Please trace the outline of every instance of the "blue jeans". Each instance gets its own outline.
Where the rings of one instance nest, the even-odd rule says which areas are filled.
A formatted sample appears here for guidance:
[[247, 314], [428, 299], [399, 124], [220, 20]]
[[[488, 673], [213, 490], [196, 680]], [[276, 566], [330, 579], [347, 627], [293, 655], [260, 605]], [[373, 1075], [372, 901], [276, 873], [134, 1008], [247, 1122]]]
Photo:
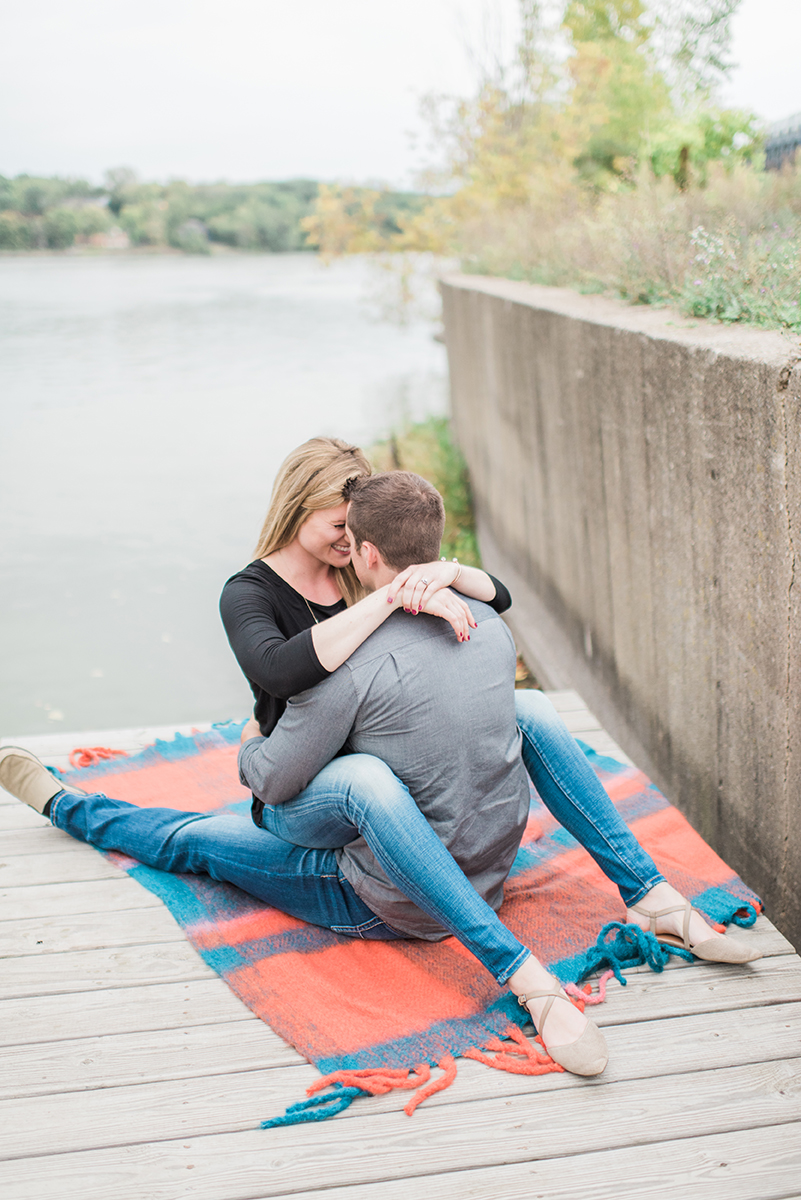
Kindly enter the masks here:
[[[400, 936], [363, 904], [339, 869], [334, 850], [362, 835], [392, 883], [464, 943], [502, 985], [531, 954], [510, 932], [472, 886], [421, 813], [407, 789], [380, 759], [358, 753], [332, 760], [296, 798], [281, 805], [264, 807], [261, 830], [239, 815], [191, 814], [164, 808], [142, 808], [97, 794], [87, 798], [63, 791], [54, 798], [50, 814], [53, 823], [78, 838], [103, 848], [120, 850], [153, 867], [167, 871], [201, 873], [226, 881], [294, 916], [351, 936], [388, 940]], [[547, 699], [540, 692], [517, 692], [517, 717], [523, 736], [523, 758], [539, 794], [554, 815], [586, 848], [618, 887], [627, 906], [636, 902], [663, 878], [617, 813], [584, 756]]]
[[86, 797], [63, 791], [54, 798], [49, 814], [52, 823], [79, 839], [104, 849], [117, 849], [150, 866], [169, 872], [203, 873], [232, 884], [291, 915], [350, 936], [386, 940], [407, 936], [390, 928], [361, 901], [338, 867], [334, 850], [362, 835], [393, 884], [464, 943], [501, 984], [531, 955], [478, 894], [447, 851], [404, 786], [383, 761], [365, 753], [341, 756], [327, 765], [297, 797], [280, 806], [265, 806], [260, 829], [248, 818], [232, 814], [187, 813], [165, 808], [143, 808], [98, 794]]
[[516, 719], [522, 734], [522, 755], [528, 773], [542, 801], [563, 827], [587, 850], [610, 880], [617, 885], [626, 908], [638, 903], [649, 890], [665, 879], [649, 856], [643, 849], [618, 813], [576, 741], [568, 731], [547, 696], [535, 690], [518, 690], [516, 694]]
[[62, 791], [53, 798], [49, 813], [52, 823], [76, 838], [105, 850], [118, 850], [147, 865], [167, 872], [207, 874], [214, 879], [231, 883], [255, 897], [291, 915], [344, 934], [367, 939], [389, 940], [402, 936], [389, 928], [362, 902], [339, 870], [334, 851], [308, 849], [288, 843], [255, 826], [248, 815], [191, 813], [165, 808], [144, 808], [100, 794], [83, 795]]

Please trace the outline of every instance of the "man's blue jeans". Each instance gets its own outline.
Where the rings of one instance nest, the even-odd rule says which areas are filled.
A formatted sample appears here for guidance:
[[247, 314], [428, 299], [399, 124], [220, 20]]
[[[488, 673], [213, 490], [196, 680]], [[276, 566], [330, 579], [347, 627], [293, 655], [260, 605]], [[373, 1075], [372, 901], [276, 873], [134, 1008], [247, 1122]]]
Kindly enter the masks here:
[[[382, 761], [366, 754], [345, 755], [328, 764], [300, 795], [282, 805], [264, 807], [261, 830], [238, 815], [190, 814], [166, 808], [142, 808], [100, 795], [85, 797], [62, 791], [55, 797], [49, 814], [54, 825], [101, 848], [121, 850], [148, 865], [167, 871], [201, 873], [233, 884], [289, 914], [351, 936], [387, 940], [402, 936], [387, 926], [362, 902], [339, 870], [334, 850], [362, 835], [393, 884], [464, 943], [501, 984], [530, 956], [476, 891], [436, 835], [406, 789]], [[627, 906], [635, 903], [663, 878], [618, 815], [585, 758], [546, 697], [535, 691], [517, 693], [517, 716], [523, 736], [523, 759], [542, 799], [558, 819], [583, 844], [618, 887]]]

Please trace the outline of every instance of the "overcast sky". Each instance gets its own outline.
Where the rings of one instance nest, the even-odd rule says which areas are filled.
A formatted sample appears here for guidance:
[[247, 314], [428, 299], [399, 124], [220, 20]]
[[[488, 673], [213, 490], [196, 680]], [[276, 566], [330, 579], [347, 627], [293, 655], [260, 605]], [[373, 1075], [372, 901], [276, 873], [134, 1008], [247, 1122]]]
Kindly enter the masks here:
[[[418, 112], [419, 98], [430, 91], [469, 94], [476, 78], [466, 46], [509, 46], [514, 34], [517, 0], [246, 0], [37, 0], [37, 4], [7, 4], [0, 25], [0, 173], [79, 174], [100, 182], [106, 167], [129, 164], [146, 178], [255, 180], [299, 177], [408, 184], [424, 156]], [[739, 64], [725, 89], [724, 100], [775, 121], [801, 110], [801, 77], [797, 52], [801, 41], [801, 0], [745, 0], [734, 22], [733, 57]]]

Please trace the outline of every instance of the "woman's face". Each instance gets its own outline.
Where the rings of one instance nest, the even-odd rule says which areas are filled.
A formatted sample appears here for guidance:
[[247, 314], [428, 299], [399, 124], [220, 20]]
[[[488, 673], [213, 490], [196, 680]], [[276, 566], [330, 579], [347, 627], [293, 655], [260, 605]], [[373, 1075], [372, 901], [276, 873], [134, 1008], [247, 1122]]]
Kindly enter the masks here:
[[344, 502], [335, 507], [311, 513], [301, 527], [297, 536], [297, 541], [304, 550], [319, 561], [340, 568], [348, 565], [351, 555], [350, 548], [345, 530], [347, 503]]

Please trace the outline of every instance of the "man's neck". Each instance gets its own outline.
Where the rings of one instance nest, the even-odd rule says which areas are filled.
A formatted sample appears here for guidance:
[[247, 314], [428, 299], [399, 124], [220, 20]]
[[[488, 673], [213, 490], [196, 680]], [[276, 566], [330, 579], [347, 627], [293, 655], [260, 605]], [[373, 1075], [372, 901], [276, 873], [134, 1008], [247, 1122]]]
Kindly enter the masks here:
[[391, 583], [398, 573], [395, 569], [389, 567], [382, 563], [371, 572], [371, 577], [367, 586], [370, 591], [375, 591]]

